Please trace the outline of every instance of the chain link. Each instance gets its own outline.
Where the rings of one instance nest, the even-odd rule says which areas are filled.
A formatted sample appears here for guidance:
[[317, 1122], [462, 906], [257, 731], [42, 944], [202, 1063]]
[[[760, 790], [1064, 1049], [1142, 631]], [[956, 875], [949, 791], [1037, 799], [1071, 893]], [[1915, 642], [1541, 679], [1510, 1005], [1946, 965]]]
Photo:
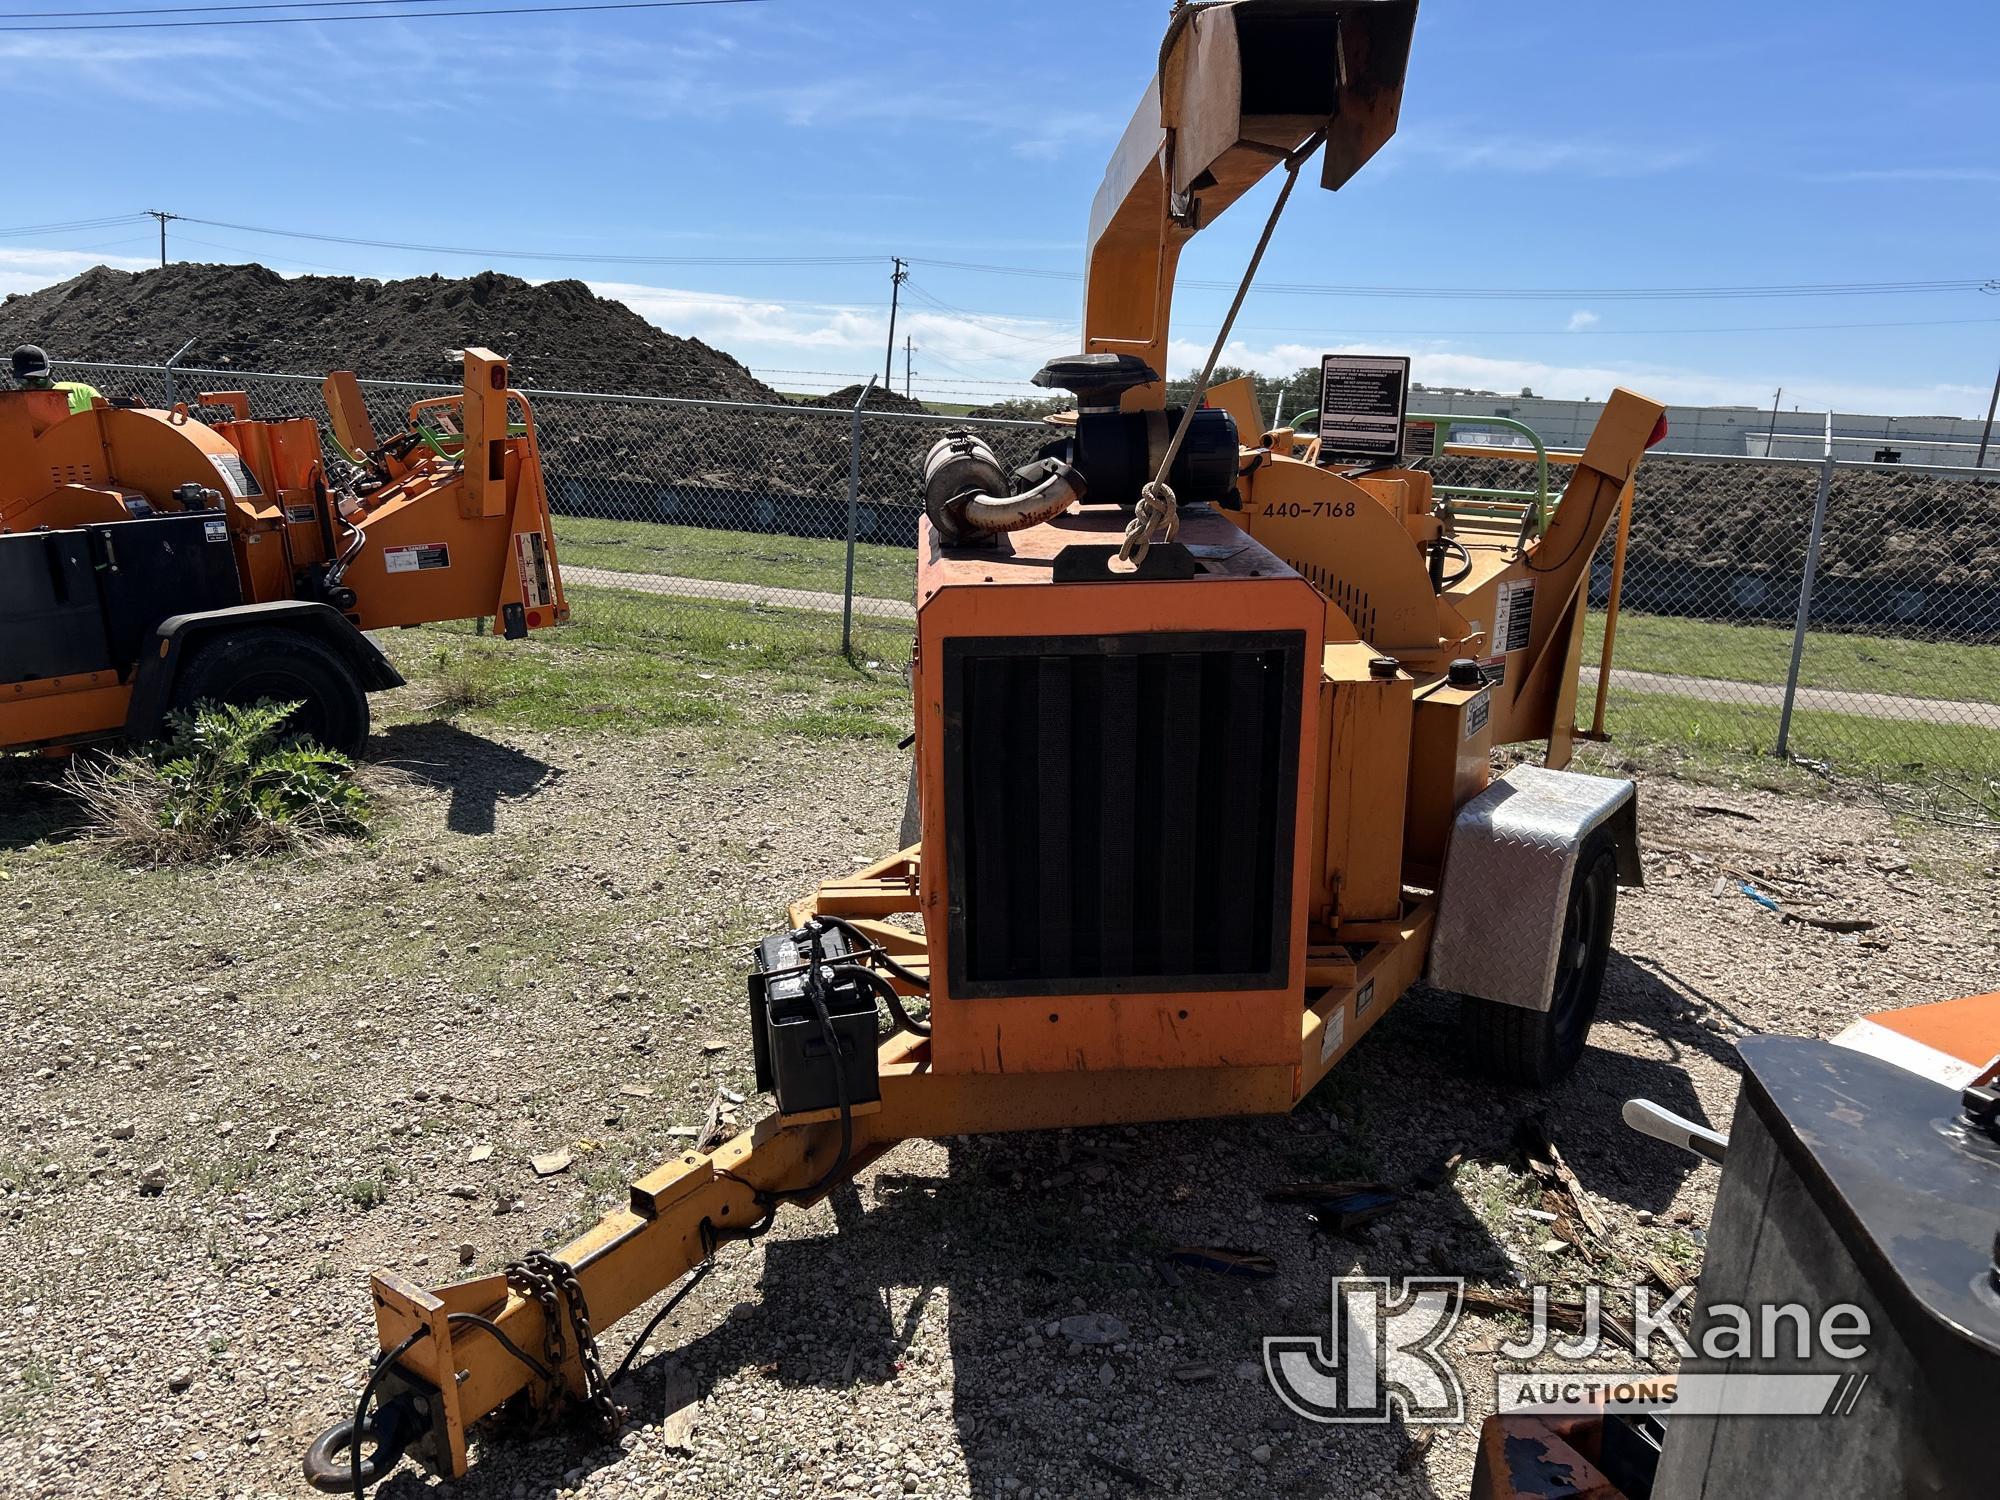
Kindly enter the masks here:
[[618, 1431], [625, 1414], [611, 1397], [597, 1341], [591, 1328], [586, 1295], [572, 1266], [538, 1249], [505, 1269], [508, 1282], [521, 1296], [534, 1300], [542, 1310], [545, 1329], [544, 1349], [552, 1380], [548, 1394], [552, 1404], [564, 1391], [565, 1344], [562, 1329], [565, 1315], [574, 1339], [584, 1379], [584, 1392], [581, 1403], [608, 1435]]

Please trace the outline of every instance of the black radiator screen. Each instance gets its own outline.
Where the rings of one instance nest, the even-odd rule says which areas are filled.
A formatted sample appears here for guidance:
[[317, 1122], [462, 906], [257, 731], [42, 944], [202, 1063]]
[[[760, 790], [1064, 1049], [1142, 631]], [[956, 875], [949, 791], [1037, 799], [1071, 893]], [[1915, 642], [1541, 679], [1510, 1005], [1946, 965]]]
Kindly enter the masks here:
[[1096, 637], [970, 638], [947, 642], [944, 652], [945, 785], [951, 992], [959, 997], [1273, 987], [1286, 981], [1304, 642], [1301, 632], [1207, 632]]

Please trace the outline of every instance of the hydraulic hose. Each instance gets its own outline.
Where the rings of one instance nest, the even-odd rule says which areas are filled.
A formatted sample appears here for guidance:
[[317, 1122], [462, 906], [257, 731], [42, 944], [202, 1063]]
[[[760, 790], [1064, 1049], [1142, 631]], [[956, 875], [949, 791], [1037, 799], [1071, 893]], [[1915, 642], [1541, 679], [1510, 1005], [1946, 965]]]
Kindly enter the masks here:
[[930, 1024], [916, 1021], [906, 1010], [904, 999], [884, 975], [858, 965], [843, 964], [833, 967], [833, 975], [857, 978], [868, 985], [871, 990], [887, 1004], [896, 1028], [920, 1036], [929, 1036], [931, 1032]]
[[899, 963], [850, 921], [836, 916], [822, 915], [815, 919], [825, 926], [837, 929], [862, 947], [869, 950], [868, 957], [890, 974], [928, 994], [929, 986], [927, 979]]

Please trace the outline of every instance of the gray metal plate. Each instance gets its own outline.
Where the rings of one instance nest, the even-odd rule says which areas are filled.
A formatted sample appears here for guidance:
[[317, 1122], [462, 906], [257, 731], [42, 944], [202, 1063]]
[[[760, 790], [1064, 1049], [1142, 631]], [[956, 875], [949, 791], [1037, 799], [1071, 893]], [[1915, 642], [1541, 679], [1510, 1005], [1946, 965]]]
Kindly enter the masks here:
[[[1536, 1011], [1550, 1006], [1570, 883], [1579, 849], [1596, 827], [1619, 815], [1635, 830], [1636, 787], [1628, 780], [1587, 775], [1524, 764], [1512, 769], [1462, 808], [1454, 824], [1443, 869], [1438, 918], [1426, 978], [1435, 987]], [[1636, 847], [1622, 867], [1637, 866]]]

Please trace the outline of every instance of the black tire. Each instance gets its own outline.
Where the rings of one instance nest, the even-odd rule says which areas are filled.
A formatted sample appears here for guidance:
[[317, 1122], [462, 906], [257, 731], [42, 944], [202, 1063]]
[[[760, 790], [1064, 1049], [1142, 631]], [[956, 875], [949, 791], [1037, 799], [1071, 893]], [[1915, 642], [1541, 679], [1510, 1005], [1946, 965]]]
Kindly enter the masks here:
[[365, 692], [346, 659], [333, 648], [304, 631], [278, 627], [253, 627], [233, 630], [210, 638], [184, 663], [174, 690], [173, 708], [187, 711], [203, 701], [245, 707], [264, 701], [301, 703], [287, 726], [327, 747], [354, 758], [364, 749], [369, 730], [369, 711]]
[[1617, 892], [1617, 850], [1608, 828], [1590, 835], [1579, 853], [1571, 883], [1550, 1006], [1545, 1012], [1461, 996], [1460, 1028], [1470, 1063], [1488, 1076], [1517, 1085], [1548, 1087], [1567, 1077], [1583, 1054], [1599, 1002], [1615, 916]]

